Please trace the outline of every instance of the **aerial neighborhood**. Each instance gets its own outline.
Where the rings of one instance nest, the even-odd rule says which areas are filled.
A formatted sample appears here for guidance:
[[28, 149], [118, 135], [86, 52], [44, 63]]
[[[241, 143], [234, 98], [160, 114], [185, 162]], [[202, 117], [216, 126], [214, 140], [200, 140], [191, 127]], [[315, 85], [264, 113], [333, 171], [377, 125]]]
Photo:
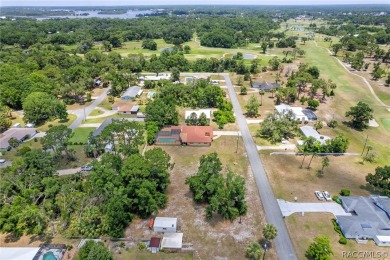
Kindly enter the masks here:
[[53, 1], [59, 6], [16, 6], [7, 0], [0, 8], [0, 259], [12, 260], [179, 259], [319, 259], [370, 258], [389, 259], [390, 252], [390, 4], [311, 5], [285, 6], [209, 5], [121, 6], [114, 0], [111, 6], [65, 6], [60, 0]]

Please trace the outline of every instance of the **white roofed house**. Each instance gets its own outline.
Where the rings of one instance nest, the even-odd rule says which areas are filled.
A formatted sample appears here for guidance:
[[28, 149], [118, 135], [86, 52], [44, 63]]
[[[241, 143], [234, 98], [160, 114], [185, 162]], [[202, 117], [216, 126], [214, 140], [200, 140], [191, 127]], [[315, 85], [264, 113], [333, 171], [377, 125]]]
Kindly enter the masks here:
[[326, 140], [330, 140], [331, 138], [328, 136], [322, 135], [315, 130], [312, 126], [301, 126], [300, 129], [302, 133], [306, 138], [311, 137], [313, 137], [317, 142], [318, 140], [321, 144], [325, 144], [326, 142]]
[[276, 109], [279, 113], [284, 115], [291, 111], [294, 116], [294, 118], [300, 122], [311, 121], [316, 121], [317, 119], [316, 115], [310, 110], [308, 109], [304, 109], [301, 107], [293, 107], [286, 104], [275, 105], [275, 111]]

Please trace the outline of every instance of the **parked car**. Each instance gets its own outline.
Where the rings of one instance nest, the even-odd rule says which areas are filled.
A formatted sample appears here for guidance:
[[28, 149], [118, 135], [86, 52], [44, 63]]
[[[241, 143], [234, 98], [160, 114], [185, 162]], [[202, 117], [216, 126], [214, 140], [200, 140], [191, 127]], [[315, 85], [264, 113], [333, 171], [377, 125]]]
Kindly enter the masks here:
[[315, 191], [315, 193], [316, 197], [320, 200], [323, 200], [324, 198], [323, 194], [319, 191]]
[[330, 195], [327, 191], [323, 191], [323, 195], [324, 197], [327, 201], [331, 201], [332, 199]]
[[85, 165], [87, 166], [82, 166], [81, 169], [81, 171], [91, 171], [93, 168], [93, 166], [89, 165]]
[[5, 163], [7, 161], [4, 159], [0, 159], [0, 163]]

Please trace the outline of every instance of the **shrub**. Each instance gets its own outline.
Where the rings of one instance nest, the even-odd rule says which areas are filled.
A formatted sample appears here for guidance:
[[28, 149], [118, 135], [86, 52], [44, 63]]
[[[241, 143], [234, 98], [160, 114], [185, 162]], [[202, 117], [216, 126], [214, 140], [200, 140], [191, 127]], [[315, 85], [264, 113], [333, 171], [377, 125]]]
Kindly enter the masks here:
[[139, 242], [137, 245], [138, 249], [141, 250], [146, 248], [146, 244], [142, 242]]
[[49, 124], [48, 127], [49, 128], [53, 127], [53, 125], [51, 124]]
[[34, 141], [35, 142], [39, 141], [38, 140], [35, 136]]
[[337, 121], [335, 120], [329, 120], [331, 121], [327, 122], [328, 127], [333, 128], [335, 128], [337, 125]]
[[339, 241], [337, 241], [341, 244], [346, 245], [347, 243], [347, 239], [344, 237], [340, 237]]
[[17, 150], [17, 154], [21, 156], [25, 154], [30, 151], [31, 151], [31, 148], [27, 146], [24, 146], [22, 147]]
[[66, 245], [66, 250], [69, 251], [73, 249], [73, 246], [71, 245]]
[[70, 141], [68, 141], [68, 144], [69, 146], [72, 145], [74, 144]]
[[125, 243], [122, 241], [119, 245], [120, 248], [124, 248], [125, 247]]
[[341, 188], [340, 195], [343, 196], [350, 196], [350, 190], [343, 188], [342, 190]]
[[335, 201], [336, 201], [340, 198], [336, 195], [334, 195], [333, 197], [332, 195], [332, 200]]

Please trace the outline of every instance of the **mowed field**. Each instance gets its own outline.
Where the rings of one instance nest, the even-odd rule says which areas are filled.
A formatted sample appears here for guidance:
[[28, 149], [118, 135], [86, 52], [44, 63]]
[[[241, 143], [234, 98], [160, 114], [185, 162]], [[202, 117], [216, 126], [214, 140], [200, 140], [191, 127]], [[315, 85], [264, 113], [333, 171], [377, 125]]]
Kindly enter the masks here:
[[[180, 229], [184, 234], [183, 243], [190, 244], [198, 253], [194, 255], [199, 257], [199, 259], [244, 259], [247, 245], [262, 238], [262, 228], [265, 224], [265, 218], [256, 185], [246, 157], [246, 153], [241, 138], [238, 143], [238, 152], [235, 153], [237, 138], [234, 137], [223, 136], [214, 140], [211, 147], [163, 147], [164, 150], [169, 153], [175, 163], [175, 167], [171, 173], [171, 183], [168, 189], [168, 204], [166, 208], [159, 211], [158, 216], [177, 217], [179, 222]], [[242, 225], [237, 218], [234, 222], [223, 220], [218, 216], [209, 221], [205, 217], [205, 205], [193, 203], [192, 194], [187, 184], [185, 184], [185, 179], [190, 176], [195, 174], [199, 165], [199, 159], [201, 155], [210, 153], [217, 152], [225, 170], [228, 166], [235, 173], [244, 177], [246, 181], [246, 195], [248, 206], [248, 213], [242, 217]], [[149, 220], [135, 219], [126, 232], [126, 237], [134, 237], [138, 239], [149, 239], [154, 234], [148, 229]], [[267, 254], [267, 259], [278, 259], [275, 250], [271, 249]]]

